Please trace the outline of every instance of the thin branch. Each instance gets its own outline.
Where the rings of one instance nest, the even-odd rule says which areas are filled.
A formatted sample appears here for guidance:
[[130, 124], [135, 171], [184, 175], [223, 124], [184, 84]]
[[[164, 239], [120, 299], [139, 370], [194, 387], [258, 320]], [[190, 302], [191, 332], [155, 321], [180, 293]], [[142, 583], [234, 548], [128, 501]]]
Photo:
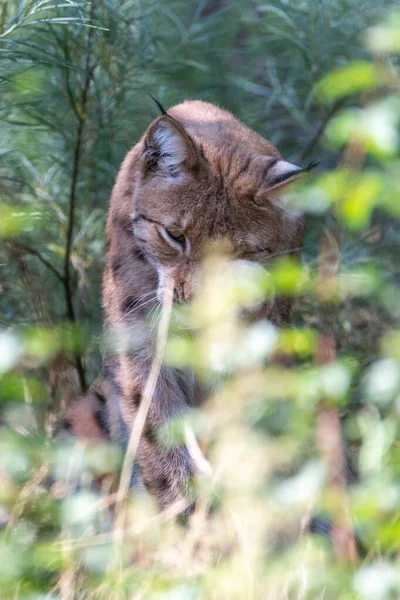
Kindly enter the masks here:
[[6, 20], [7, 14], [8, 4], [7, 0], [6, 0], [3, 5], [0, 18], [0, 31], [1, 33], [4, 31]]
[[[352, 526], [346, 474], [346, 462], [338, 407], [325, 398], [321, 398], [316, 420], [316, 428], [317, 440], [321, 457], [326, 466], [327, 473], [326, 490], [330, 498], [333, 515], [333, 524], [331, 536], [334, 552], [338, 560], [353, 564], [357, 561], [357, 550], [355, 537]], [[339, 232], [333, 228], [325, 231], [323, 236], [319, 259], [319, 276], [321, 289], [329, 287], [329, 280], [337, 276], [340, 260], [340, 249]], [[336, 339], [331, 327], [324, 321], [322, 331], [319, 337], [315, 359], [316, 364], [321, 366], [336, 361]], [[329, 321], [329, 303], [322, 310], [325, 314], [325, 321]]]
[[[63, 71], [67, 93], [70, 104], [73, 109], [75, 115], [79, 121], [82, 115], [80, 114], [76, 104], [76, 100], [71, 87], [70, 78], [70, 70], [67, 68], [62, 70]], [[60, 48], [63, 52], [67, 63], [71, 63], [71, 59], [69, 51], [68, 43], [64, 44], [62, 40], [58, 34], [57, 30], [50, 22], [49, 28], [57, 43]]]
[[40, 252], [33, 248], [19, 241], [13, 241], [12, 243], [16, 246], [21, 250], [27, 254], [30, 254], [38, 258], [39, 261], [45, 266], [64, 284], [64, 278], [62, 273], [44, 257], [40, 253]]
[[300, 156], [300, 160], [304, 160], [307, 156], [311, 155], [315, 148], [319, 142], [328, 124], [338, 111], [342, 107], [344, 103], [344, 99], [339, 99], [333, 104], [328, 112], [320, 123], [314, 134], [303, 151]]
[[[73, 322], [77, 322], [73, 304], [73, 296], [71, 284], [71, 274], [70, 270], [72, 243], [73, 233], [75, 221], [75, 212], [77, 193], [77, 188], [81, 163], [84, 129], [86, 118], [86, 111], [89, 89], [93, 70], [91, 65], [93, 34], [93, 29], [89, 28], [84, 80], [81, 92], [80, 110], [78, 116], [78, 125], [74, 150], [73, 155], [73, 164], [69, 203], [69, 210], [67, 226], [63, 281], [64, 285], [68, 319]], [[82, 391], [86, 389], [86, 383], [85, 374], [80, 354], [76, 354], [76, 367], [78, 371]], [[90, 18], [92, 21], [94, 6], [94, 0], [92, 0]]]

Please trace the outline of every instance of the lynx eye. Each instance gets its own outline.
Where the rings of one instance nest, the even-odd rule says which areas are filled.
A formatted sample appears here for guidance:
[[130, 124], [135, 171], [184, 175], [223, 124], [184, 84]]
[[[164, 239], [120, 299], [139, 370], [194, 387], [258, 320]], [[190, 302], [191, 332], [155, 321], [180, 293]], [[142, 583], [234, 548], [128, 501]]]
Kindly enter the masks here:
[[272, 252], [271, 248], [267, 247], [263, 248], [260, 247], [259, 249], [255, 250], [251, 250], [246, 253], [249, 255], [259, 255], [265, 253], [272, 254]]
[[186, 244], [186, 239], [184, 235], [180, 234], [175, 234], [170, 231], [171, 230], [165, 229], [165, 232], [170, 239], [174, 242], [178, 244], [183, 248], [185, 248]]

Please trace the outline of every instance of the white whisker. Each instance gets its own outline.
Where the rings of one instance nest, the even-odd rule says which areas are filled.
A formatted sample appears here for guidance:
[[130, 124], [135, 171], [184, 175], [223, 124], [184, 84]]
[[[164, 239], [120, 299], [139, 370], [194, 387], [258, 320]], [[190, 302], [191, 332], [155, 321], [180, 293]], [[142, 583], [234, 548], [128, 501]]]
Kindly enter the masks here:
[[277, 252], [266, 257], [266, 260], [269, 260], [278, 256], [280, 256], [292, 253], [299, 251], [303, 249], [303, 247], [298, 247], [294, 248]]
[[[144, 306], [153, 302], [157, 299], [157, 290], [152, 290], [145, 293], [140, 296], [137, 300], [138, 301], [142, 300], [150, 296], [154, 296], [139, 304], [141, 305], [136, 306], [129, 310], [125, 311], [122, 315], [112, 327], [108, 330], [108, 334], [104, 349], [104, 353], [106, 353], [108, 349], [110, 341], [111, 336], [114, 331], [118, 326], [126, 317], [131, 315], [134, 312], [144, 307]], [[128, 294], [123, 300], [127, 300], [132, 294]]]
[[131, 315], [138, 310], [143, 308], [145, 306], [156, 300], [156, 297], [154, 297], [149, 299], [137, 306], [135, 306], [131, 309], [124, 313], [124, 315], [120, 318], [123, 318], [127, 317]]

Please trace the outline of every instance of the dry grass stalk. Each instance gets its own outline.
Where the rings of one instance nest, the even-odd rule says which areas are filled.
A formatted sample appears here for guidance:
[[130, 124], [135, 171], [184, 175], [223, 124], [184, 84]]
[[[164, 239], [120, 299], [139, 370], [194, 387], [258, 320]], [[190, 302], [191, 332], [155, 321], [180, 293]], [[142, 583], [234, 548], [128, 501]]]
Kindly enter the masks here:
[[157, 383], [163, 360], [167, 339], [172, 308], [173, 294], [173, 282], [171, 279], [165, 282], [163, 304], [163, 310], [158, 330], [156, 348], [155, 354], [144, 390], [138, 412], [133, 425], [126, 452], [123, 465], [116, 499], [116, 503], [114, 533], [114, 543], [121, 542], [126, 521], [126, 501], [129, 490], [132, 469], [135, 461], [141, 436], [144, 428], [150, 406]]
[[[338, 560], [353, 563], [357, 560], [356, 544], [351, 521], [347, 488], [345, 459], [338, 407], [330, 403], [322, 397], [317, 415], [316, 429], [318, 446], [327, 469], [327, 481], [326, 486], [332, 505], [334, 523], [331, 535], [334, 551]], [[324, 231], [319, 260], [319, 273], [321, 290], [329, 288], [330, 281], [337, 275], [340, 261], [340, 248], [338, 232], [333, 229]], [[336, 340], [332, 331], [320, 333], [315, 359], [316, 364], [321, 365], [328, 364], [336, 360]]]

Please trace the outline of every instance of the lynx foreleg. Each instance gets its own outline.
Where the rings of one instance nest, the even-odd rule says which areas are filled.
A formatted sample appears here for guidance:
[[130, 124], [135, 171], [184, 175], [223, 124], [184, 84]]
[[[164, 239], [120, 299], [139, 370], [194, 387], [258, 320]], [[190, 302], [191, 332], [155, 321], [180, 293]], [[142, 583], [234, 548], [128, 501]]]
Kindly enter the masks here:
[[[195, 465], [190, 452], [185, 443], [184, 424], [182, 420], [187, 412], [193, 390], [193, 381], [179, 372], [164, 366], [161, 370], [147, 413], [145, 422], [138, 441], [136, 458], [143, 482], [148, 490], [155, 498], [160, 508], [165, 509], [176, 503], [180, 504], [186, 512], [192, 510], [195, 497], [194, 486]], [[129, 431], [134, 434], [136, 420], [140, 418], [141, 404], [144, 400], [144, 378], [131, 379], [129, 390], [125, 384], [122, 407], [122, 414]], [[120, 362], [121, 372], [138, 372], [138, 363], [127, 365], [125, 359]], [[142, 364], [140, 371], [143, 373], [149, 371]]]

